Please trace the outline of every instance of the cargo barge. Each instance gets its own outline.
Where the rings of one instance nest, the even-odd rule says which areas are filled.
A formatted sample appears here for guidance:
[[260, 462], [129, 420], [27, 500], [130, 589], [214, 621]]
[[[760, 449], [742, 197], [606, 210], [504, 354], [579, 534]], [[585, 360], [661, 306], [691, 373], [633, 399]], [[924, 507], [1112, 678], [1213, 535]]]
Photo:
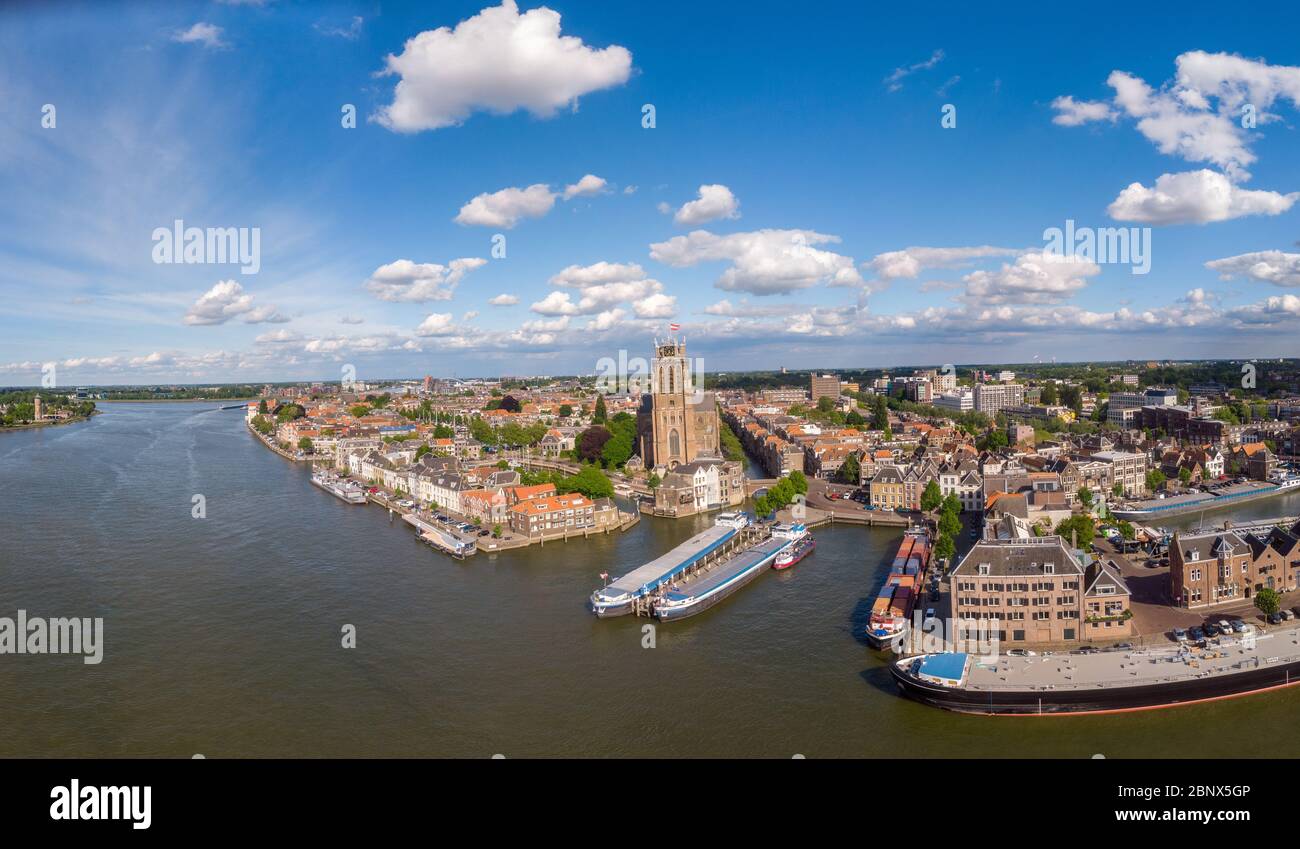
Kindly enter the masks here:
[[1159, 499], [1150, 499], [1112, 508], [1111, 512], [1115, 517], [1130, 521], [1145, 521], [1232, 507], [1249, 502], [1300, 491], [1300, 476], [1281, 476], [1270, 481], [1248, 481], [1208, 487], [1201, 491]]
[[904, 535], [890, 568], [873, 604], [869, 622], [866, 629], [866, 638], [873, 648], [884, 650], [895, 648], [907, 634], [913, 610], [924, 587], [924, 578], [929, 565], [931, 550], [928, 532], [921, 529], [910, 529]]
[[750, 523], [744, 513], [722, 513], [716, 520], [715, 525], [685, 541], [659, 557], [616, 579], [590, 595], [590, 607], [597, 617], [605, 618], [631, 614], [641, 606], [649, 604], [654, 595], [723, 550], [736, 539]]
[[958, 652], [911, 656], [890, 664], [890, 672], [902, 694], [919, 702], [952, 711], [973, 714], [1022, 716], [1122, 712], [1186, 705], [1285, 688], [1300, 683], [1300, 628], [1229, 640], [1222, 638], [1202, 647], [1186, 645], [1157, 649], [1046, 653], [1042, 655], [984, 657]]
[[699, 575], [682, 581], [676, 588], [668, 590], [653, 605], [653, 615], [661, 621], [674, 621], [701, 613], [720, 602], [751, 581], [774, 561], [778, 555], [794, 543], [789, 539], [772, 536]]

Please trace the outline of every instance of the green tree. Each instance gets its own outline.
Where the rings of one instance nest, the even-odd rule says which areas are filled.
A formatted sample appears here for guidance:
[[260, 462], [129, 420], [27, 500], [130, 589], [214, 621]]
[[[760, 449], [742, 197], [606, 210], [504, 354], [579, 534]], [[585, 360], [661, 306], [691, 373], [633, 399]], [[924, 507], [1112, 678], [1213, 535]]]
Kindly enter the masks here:
[[836, 477], [840, 482], [855, 485], [859, 482], [860, 472], [860, 465], [856, 454], [851, 454], [846, 457], [844, 462], [836, 473]]
[[1190, 481], [1192, 476], [1191, 470], [1186, 467], [1179, 468], [1178, 478], [1183, 485], [1187, 485]]
[[1077, 534], [1077, 544], [1082, 547], [1090, 545], [1096, 534], [1095, 525], [1091, 517], [1083, 514], [1077, 514], [1063, 521], [1056, 526], [1055, 533], [1067, 541], [1071, 540], [1072, 533]]
[[433, 449], [429, 444], [422, 444], [416, 448], [415, 459], [417, 461], [425, 455], [431, 453]]
[[941, 511], [946, 512], [950, 512], [955, 515], [959, 515], [962, 509], [961, 501], [955, 493], [949, 493], [943, 500], [940, 506]]
[[497, 523], [493, 525], [492, 533], [493, 537], [498, 539], [501, 538], [503, 530], [501, 523]]
[[1112, 488], [1112, 495], [1116, 497], [1122, 497], [1124, 493], [1123, 483], [1116, 483]]
[[592, 422], [598, 424], [603, 424], [607, 417], [606, 406], [602, 395], [597, 395]]
[[872, 402], [872, 406], [871, 429], [876, 430], [887, 431], [889, 426], [887, 401], [883, 395], [874, 395]]
[[658, 474], [652, 472], [649, 477], [648, 482], [647, 480], [648, 485], [652, 490], [657, 488], [661, 485], [662, 481]]
[[349, 413], [356, 418], [360, 418], [365, 416], [371, 411], [370, 407], [364, 404], [358, 404], [349, 408]]
[[940, 559], [949, 560], [955, 555], [955, 545], [951, 536], [941, 533], [936, 540], [934, 551], [934, 555]]
[[1152, 469], [1147, 472], [1145, 476], [1145, 483], [1149, 491], [1156, 491], [1163, 487], [1166, 481], [1166, 476], [1158, 469]]
[[1093, 493], [1088, 487], [1084, 486], [1079, 488], [1077, 492], [1077, 496], [1081, 504], [1086, 508], [1091, 508], [1093, 501]]
[[851, 410], [845, 417], [845, 424], [854, 428], [862, 428], [866, 423], [866, 419], [859, 413], [855, 410]]
[[584, 467], [581, 471], [574, 475], [560, 479], [557, 483], [557, 491], [562, 494], [573, 492], [578, 492], [592, 499], [613, 496], [613, 484], [601, 469], [593, 465]]
[[1117, 526], [1122, 538], [1130, 541], [1135, 539], [1135, 528], [1130, 522], [1121, 520]]
[[259, 401], [258, 412], [260, 415], [264, 415], [268, 414], [268, 406], [265, 397]]
[[938, 523], [938, 528], [941, 534], [952, 537], [958, 534], [961, 529], [961, 524], [960, 520], [956, 514], [946, 510], [941, 513]]
[[305, 453], [313, 453], [314, 447], [312, 440], [308, 437], [304, 436], [298, 440], [298, 448]]
[[920, 500], [920, 506], [923, 511], [930, 512], [937, 510], [942, 503], [943, 498], [939, 484], [936, 479], [931, 479], [926, 485], [922, 493]]
[[567, 418], [573, 415], [573, 410], [571, 405], [567, 404], [562, 404], [559, 409], [558, 414], [560, 418]]
[[809, 488], [808, 480], [803, 472], [798, 470], [793, 470], [786, 476], [785, 480], [788, 481], [791, 487], [792, 493], [796, 493], [806, 495]]
[[1268, 588], [1262, 588], [1256, 591], [1254, 600], [1254, 604], [1261, 612], [1267, 616], [1277, 613], [1280, 608], [1280, 596], [1275, 590]]

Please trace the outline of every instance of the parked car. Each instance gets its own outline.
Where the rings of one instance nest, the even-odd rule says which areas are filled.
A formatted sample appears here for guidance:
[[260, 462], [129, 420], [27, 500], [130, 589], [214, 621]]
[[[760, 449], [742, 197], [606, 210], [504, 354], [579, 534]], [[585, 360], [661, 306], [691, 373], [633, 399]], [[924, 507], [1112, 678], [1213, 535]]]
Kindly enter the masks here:
[[482, 537], [487, 536], [491, 533], [488, 529], [483, 529], [478, 532], [478, 536]]
[[1244, 633], [1246, 629], [1245, 623], [1239, 619], [1235, 619], [1230, 622], [1231, 629], [1235, 633]]
[[1194, 626], [1189, 629], [1189, 634], [1192, 640], [1198, 642], [1204, 639], [1206, 635], [1204, 629], [1200, 626]]
[[1128, 642], [1122, 642], [1115, 645], [1112, 649], [1119, 651], [1125, 651], [1132, 650], [1134, 647], [1132, 643]]
[[1284, 620], [1291, 620], [1296, 617], [1292, 610], [1283, 610], [1279, 611], [1282, 615]]
[[1180, 642], [1185, 642], [1188, 637], [1187, 631], [1182, 628], [1173, 628], [1172, 635], [1174, 640]]
[[1212, 622], [1208, 622], [1203, 626], [1206, 637], [1217, 637], [1220, 633], [1218, 626]]
[[1269, 615], [1268, 620], [1269, 624], [1277, 625], [1282, 623], [1284, 619], [1280, 611]]
[[1219, 631], [1223, 634], [1230, 634], [1234, 631], [1232, 624], [1227, 620], [1220, 620], [1216, 623]]
[[1007, 650], [1006, 654], [1010, 657], [1032, 657], [1036, 656], [1036, 653], [1030, 650], [1018, 648]]
[[925, 612], [923, 621], [927, 623], [936, 618], [936, 612], [934, 608], [927, 608]]

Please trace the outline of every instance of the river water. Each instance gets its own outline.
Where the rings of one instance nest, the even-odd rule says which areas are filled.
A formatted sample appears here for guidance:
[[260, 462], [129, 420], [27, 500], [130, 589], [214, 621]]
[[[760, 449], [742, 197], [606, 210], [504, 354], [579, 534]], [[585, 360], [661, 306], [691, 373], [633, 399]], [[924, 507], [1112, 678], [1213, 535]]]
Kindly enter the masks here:
[[[616, 575], [650, 559], [712, 521], [646, 519], [629, 532], [456, 562], [433, 552], [376, 506], [348, 506], [310, 484], [308, 470], [273, 455], [246, 432], [241, 411], [219, 411], [210, 403], [103, 404], [104, 413], [87, 423], [0, 435], [0, 615], [104, 617], [103, 663], [87, 666], [76, 656], [0, 655], [0, 756], [316, 757], [321, 756], [727, 756], [742, 757], [1295, 756], [1300, 744], [1277, 730], [1293, 727], [1300, 692], [1281, 692], [1205, 705], [1117, 716], [1014, 718], [964, 717], [909, 702], [895, 695], [884, 664], [857, 636], [898, 539], [897, 531], [841, 527], [820, 529], [817, 552], [786, 573], [768, 572], [721, 605], [691, 620], [656, 627], [654, 648], [643, 648], [645, 619], [596, 620], [584, 606], [603, 569]], [[1300, 513], [1300, 505], [1278, 501], [1256, 515]], [[340, 646], [345, 624], [356, 627], [356, 649]], [[207, 518], [192, 518], [194, 495], [204, 495]]]

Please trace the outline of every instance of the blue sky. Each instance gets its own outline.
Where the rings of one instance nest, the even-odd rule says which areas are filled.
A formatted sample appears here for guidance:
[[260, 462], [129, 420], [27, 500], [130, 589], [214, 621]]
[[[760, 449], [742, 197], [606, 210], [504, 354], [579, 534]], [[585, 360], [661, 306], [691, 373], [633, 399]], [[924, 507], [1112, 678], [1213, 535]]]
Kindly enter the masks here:
[[[707, 370], [1083, 359], [1296, 356], [1300, 325], [1300, 145], [1300, 56], [1292, 37], [1300, 12], [1225, 17], [1212, 6], [1179, 5], [1178, 12], [1125, 10], [1122, 22], [1034, 5], [971, 17], [957, 4], [917, 11], [828, 3], [793, 12], [788, 4], [459, 3], [245, 3], [8, 4], [0, 16], [0, 384], [34, 384], [51, 361], [62, 383], [335, 379], [350, 364], [359, 376], [592, 373], [600, 356], [647, 355], [649, 340], [676, 322]], [[235, 264], [154, 262], [154, 232], [179, 220], [197, 228], [258, 228], [261, 266], [251, 275]], [[1150, 273], [1094, 256], [1045, 257], [1044, 229], [1134, 227], [1150, 246]], [[356, 106], [356, 127], [342, 127], [343, 105]], [[654, 104], [655, 127], [643, 127], [643, 105]], [[943, 127], [944, 105], [955, 107], [956, 126]]]

